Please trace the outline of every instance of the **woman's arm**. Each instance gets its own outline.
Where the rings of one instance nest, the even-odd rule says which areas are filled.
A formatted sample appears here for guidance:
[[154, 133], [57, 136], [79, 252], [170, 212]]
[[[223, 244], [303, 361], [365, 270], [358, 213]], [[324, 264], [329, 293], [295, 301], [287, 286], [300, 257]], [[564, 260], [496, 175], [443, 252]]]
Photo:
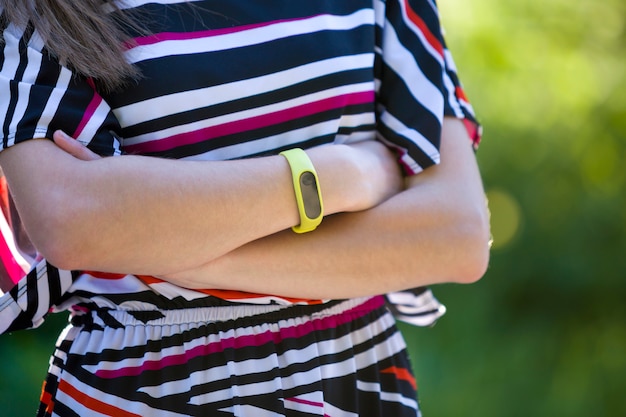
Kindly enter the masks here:
[[[247, 243], [297, 225], [299, 221], [289, 166], [282, 155], [244, 160], [200, 162], [169, 160], [138, 156], [123, 156], [84, 161], [74, 157], [48, 140], [31, 140], [0, 152], [0, 162], [25, 227], [33, 243], [48, 260], [60, 268], [141, 274], [160, 275], [196, 268]], [[354, 146], [323, 146], [306, 151], [317, 169], [327, 214], [366, 209], [381, 202], [401, 189], [401, 177], [394, 158], [382, 145], [371, 141]]]
[[443, 127], [440, 165], [432, 167], [409, 179], [407, 189], [372, 209], [355, 213], [337, 214], [326, 219], [316, 231], [303, 235], [295, 235], [287, 230], [248, 244], [198, 269], [169, 275], [162, 278], [185, 287], [230, 289], [316, 299], [339, 298], [378, 294], [429, 284], [448, 282], [468, 283], [478, 280], [487, 269], [490, 236], [487, 204], [476, 162], [464, 125], [457, 119], [446, 118]]

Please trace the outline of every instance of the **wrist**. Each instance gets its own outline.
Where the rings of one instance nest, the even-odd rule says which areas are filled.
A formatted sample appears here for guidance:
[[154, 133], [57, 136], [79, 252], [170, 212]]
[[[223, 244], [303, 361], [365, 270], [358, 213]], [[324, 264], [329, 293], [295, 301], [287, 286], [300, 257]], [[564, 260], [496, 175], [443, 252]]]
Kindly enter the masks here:
[[321, 223], [324, 213], [322, 195], [316, 170], [310, 159], [305, 151], [299, 148], [293, 148], [280, 153], [288, 162], [290, 166], [295, 196], [300, 218], [300, 224], [291, 228], [295, 233], [302, 233], [313, 231]]
[[363, 173], [358, 160], [358, 155], [352, 147], [345, 145], [325, 145], [309, 149], [306, 151], [316, 169], [321, 189], [323, 190], [325, 215], [342, 212], [355, 211], [362, 209], [364, 199], [362, 192], [364, 180]]

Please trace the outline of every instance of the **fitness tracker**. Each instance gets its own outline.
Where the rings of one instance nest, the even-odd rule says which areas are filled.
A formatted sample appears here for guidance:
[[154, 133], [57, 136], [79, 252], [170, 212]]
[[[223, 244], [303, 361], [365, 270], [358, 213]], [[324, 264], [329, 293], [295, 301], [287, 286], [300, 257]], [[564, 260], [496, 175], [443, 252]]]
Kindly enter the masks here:
[[317, 174], [311, 161], [306, 153], [301, 148], [294, 148], [280, 153], [289, 163], [291, 170], [296, 200], [300, 217], [300, 224], [291, 228], [295, 233], [304, 233], [314, 230], [321, 223], [323, 216], [323, 204]]

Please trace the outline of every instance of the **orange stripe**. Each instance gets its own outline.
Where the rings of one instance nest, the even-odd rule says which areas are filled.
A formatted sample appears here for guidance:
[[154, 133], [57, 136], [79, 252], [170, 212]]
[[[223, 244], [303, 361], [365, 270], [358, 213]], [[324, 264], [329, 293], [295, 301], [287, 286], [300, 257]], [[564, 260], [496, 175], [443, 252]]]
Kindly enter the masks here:
[[456, 94], [457, 97], [467, 103], [469, 103], [469, 101], [463, 89], [459, 86], [457, 86], [455, 90]]
[[[253, 299], [268, 296], [270, 295], [252, 293], [234, 290], [206, 289], [194, 289], [196, 291], [226, 300], [242, 300]], [[122, 274], [108, 273], [93, 271], [84, 271], [84, 272], [97, 278], [106, 279], [122, 279], [128, 275]], [[316, 300], [293, 298], [280, 296], [280, 298], [294, 304], [297, 303], [304, 303], [309, 305], [320, 304], [324, 302], [321, 300]], [[145, 275], [136, 275], [141, 281], [148, 285], [163, 283], [166, 283], [167, 281], [151, 276]]]
[[81, 392], [64, 380], [60, 380], [58, 389], [71, 397], [84, 406], [97, 412], [105, 415], [119, 417], [141, 417], [140, 415], [128, 412], [124, 410], [101, 401], [87, 395]]
[[42, 391], [41, 395], [40, 400], [41, 403], [46, 405], [46, 409], [45, 410], [46, 414], [51, 415], [53, 411], [54, 407], [54, 401], [52, 401], [52, 397], [51, 393], [47, 392], [46, 389], [46, 381], [44, 381], [42, 385]]
[[399, 368], [394, 366], [385, 369], [381, 371], [381, 373], [394, 374], [398, 380], [402, 380], [410, 383], [413, 389], [417, 390], [417, 383], [415, 378], [409, 370], [405, 368]]
[[407, 16], [411, 22], [415, 24], [425, 36], [427, 41], [433, 48], [437, 50], [440, 56], [442, 57], [444, 56], [442, 43], [440, 41], [429, 29], [425, 22], [422, 19], [411, 7], [408, 0], [404, 0], [405, 8], [407, 12]]
[[[266, 296], [271, 297], [271, 295], [259, 294], [233, 290], [205, 289], [199, 289], [197, 291], [223, 299], [228, 300], [241, 300], [252, 299]], [[307, 299], [293, 298], [282, 296], [278, 297], [292, 303], [305, 303], [311, 305], [320, 304], [324, 301], [321, 300], [313, 300]]]
[[[194, 289], [196, 291], [225, 300], [245, 300], [268, 296], [268, 295], [251, 293], [242, 291], [232, 290], [210, 289]], [[314, 300], [286, 297], [280, 296], [280, 298], [292, 303], [321, 304], [322, 300]], [[150, 276], [145, 276], [138, 276], [143, 282], [149, 285], [161, 283], [166, 281]]]

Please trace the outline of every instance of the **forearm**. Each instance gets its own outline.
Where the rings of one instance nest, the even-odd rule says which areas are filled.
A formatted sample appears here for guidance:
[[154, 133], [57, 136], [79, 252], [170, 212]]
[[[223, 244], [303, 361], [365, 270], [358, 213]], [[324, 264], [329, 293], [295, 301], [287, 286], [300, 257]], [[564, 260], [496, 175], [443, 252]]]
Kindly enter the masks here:
[[[37, 247], [50, 260], [65, 269], [84, 269], [141, 274], [161, 274], [196, 267], [225, 254], [246, 243], [296, 225], [299, 221], [288, 164], [282, 156], [233, 161], [191, 162], [132, 156], [106, 158], [93, 161], [81, 161], [64, 152], [48, 141], [32, 141], [3, 152], [0, 157], [19, 210], [28, 232]], [[344, 179], [358, 178], [358, 173], [348, 171], [356, 166], [345, 157], [353, 150], [342, 147], [324, 147], [307, 151], [318, 170], [328, 213], [358, 208], [365, 201], [351, 191], [354, 187]]]
[[487, 208], [480, 178], [473, 155], [460, 124], [449, 120], [444, 127], [441, 165], [412, 178], [408, 189], [374, 208], [363, 212], [339, 214], [326, 219], [318, 229], [305, 235], [298, 235], [285, 231], [248, 244], [200, 268], [163, 277], [185, 287], [231, 289], [306, 298], [338, 298], [377, 294], [429, 284], [445, 282], [473, 282], [482, 276], [487, 265], [489, 233]]

